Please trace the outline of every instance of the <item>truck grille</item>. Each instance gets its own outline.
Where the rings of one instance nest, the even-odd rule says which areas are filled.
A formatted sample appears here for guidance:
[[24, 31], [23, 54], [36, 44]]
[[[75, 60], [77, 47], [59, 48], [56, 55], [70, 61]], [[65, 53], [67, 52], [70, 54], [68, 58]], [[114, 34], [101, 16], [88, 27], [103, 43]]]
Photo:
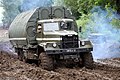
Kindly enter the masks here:
[[63, 48], [78, 48], [79, 44], [78, 46], [78, 35], [72, 35], [68, 36], [70, 35], [66, 35], [64, 36], [60, 36], [62, 37], [61, 46]]

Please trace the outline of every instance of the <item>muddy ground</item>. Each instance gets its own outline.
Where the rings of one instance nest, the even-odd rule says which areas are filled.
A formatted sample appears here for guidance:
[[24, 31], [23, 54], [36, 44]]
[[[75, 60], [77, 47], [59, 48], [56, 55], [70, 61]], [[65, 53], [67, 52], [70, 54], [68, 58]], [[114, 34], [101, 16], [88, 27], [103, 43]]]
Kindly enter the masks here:
[[6, 52], [1, 51], [0, 54], [0, 80], [120, 80], [120, 60], [119, 58], [109, 59], [102, 59], [102, 60], [100, 59], [95, 62], [94, 63], [94, 68], [93, 70], [84, 68], [83, 66], [83, 68], [75, 67], [71, 68], [67, 68], [63, 66], [62, 67], [58, 67], [58, 68], [54, 70], [56, 71], [50, 71], [44, 70], [40, 67], [38, 67], [34, 64], [30, 64], [22, 62], [17, 59], [17, 55]]
[[[9, 42], [4, 39], [4, 41], [1, 37], [2, 40], [0, 42], [0, 80], [120, 80], [120, 58], [106, 59], [100, 59], [95, 61], [94, 64], [94, 69], [86, 69], [85, 67], [79, 68], [81, 67], [75, 67], [69, 68], [64, 66], [59, 66], [53, 71], [49, 71], [45, 70], [40, 67], [39, 67], [34, 64], [25, 63], [21, 61], [18, 60], [17, 56], [14, 52], [14, 50]], [[61, 63], [60, 65], [62, 65]]]
[[[45, 70], [40, 67], [39, 67], [34, 64], [30, 64], [22, 62], [17, 59], [17, 55], [13, 53], [15, 52], [14, 51], [12, 47], [8, 41], [6, 43], [7, 38], [6, 37], [7, 31], [1, 30], [0, 37], [0, 80], [120, 80], [120, 58], [108, 59], [100, 59], [95, 61], [94, 64], [94, 69], [87, 69], [83, 67], [81, 68], [78, 67], [68, 68], [63, 65], [64, 66], [58, 66], [58, 68], [53, 71], [49, 71]], [[4, 33], [5, 35], [2, 34]]]

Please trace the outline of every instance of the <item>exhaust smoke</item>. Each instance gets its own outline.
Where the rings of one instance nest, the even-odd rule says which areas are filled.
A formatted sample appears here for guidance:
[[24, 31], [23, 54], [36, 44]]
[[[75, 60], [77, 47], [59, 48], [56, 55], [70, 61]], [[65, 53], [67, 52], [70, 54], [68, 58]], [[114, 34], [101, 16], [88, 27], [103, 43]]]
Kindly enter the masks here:
[[91, 41], [93, 43], [93, 47], [94, 49], [92, 53], [93, 53], [93, 55], [94, 59], [98, 59], [111, 58], [120, 57], [120, 29], [116, 28], [115, 27], [115, 26], [111, 24], [112, 21], [116, 19], [120, 19], [120, 16], [115, 12], [111, 9], [109, 9], [109, 11], [101, 9], [100, 7], [95, 7], [95, 8], [91, 10], [92, 16], [91, 14], [90, 21], [86, 26], [87, 26], [87, 30], [86, 32], [87, 36]]
[[9, 41], [8, 34], [8, 30], [0, 29], [0, 51], [6, 52], [11, 54], [15, 52], [13, 48], [13, 47]]
[[0, 51], [3, 51], [8, 53], [11, 54], [15, 53], [15, 52], [12, 46], [9, 41], [5, 41], [7, 42], [0, 42]]

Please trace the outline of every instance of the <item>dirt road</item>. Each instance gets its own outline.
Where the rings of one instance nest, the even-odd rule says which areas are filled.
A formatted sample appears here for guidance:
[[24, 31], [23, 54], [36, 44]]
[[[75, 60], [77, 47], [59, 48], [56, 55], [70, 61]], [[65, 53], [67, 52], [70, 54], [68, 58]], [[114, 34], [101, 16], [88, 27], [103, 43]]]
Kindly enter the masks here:
[[3, 52], [1, 53], [0, 51], [0, 80], [120, 80], [120, 59], [118, 58], [114, 59], [110, 59], [98, 60], [98, 61], [94, 63], [94, 68], [93, 70], [87, 69], [83, 67], [84, 68], [77, 68], [79, 67], [73, 68], [59, 67], [53, 71], [48, 71], [44, 70], [39, 67], [38, 67], [34, 64], [30, 64], [22, 62], [18, 60], [16, 55], [5, 53], [7, 52]]

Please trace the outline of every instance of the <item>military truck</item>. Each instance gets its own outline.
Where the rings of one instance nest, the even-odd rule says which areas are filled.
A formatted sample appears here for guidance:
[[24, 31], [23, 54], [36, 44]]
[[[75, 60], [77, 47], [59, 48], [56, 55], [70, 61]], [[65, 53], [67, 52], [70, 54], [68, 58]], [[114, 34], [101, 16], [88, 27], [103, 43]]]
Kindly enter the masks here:
[[52, 70], [55, 68], [55, 62], [57, 62], [62, 59], [63, 61], [69, 59], [74, 61], [78, 63], [79, 65], [82, 61], [82, 65], [88, 68], [92, 68], [93, 64], [93, 59], [91, 51], [93, 50], [93, 48], [91, 42], [88, 40], [81, 40], [78, 35], [79, 31], [79, 30], [75, 21], [75, 18], [73, 17], [71, 12], [67, 8], [59, 6], [56, 6], [52, 7], [42, 7], [27, 11], [20, 14], [14, 19], [10, 26], [9, 31], [9, 38], [11, 43], [15, 49], [15, 50], [18, 55], [18, 57], [21, 61], [36, 60], [38, 61], [39, 67], [40, 65], [43, 69]]

